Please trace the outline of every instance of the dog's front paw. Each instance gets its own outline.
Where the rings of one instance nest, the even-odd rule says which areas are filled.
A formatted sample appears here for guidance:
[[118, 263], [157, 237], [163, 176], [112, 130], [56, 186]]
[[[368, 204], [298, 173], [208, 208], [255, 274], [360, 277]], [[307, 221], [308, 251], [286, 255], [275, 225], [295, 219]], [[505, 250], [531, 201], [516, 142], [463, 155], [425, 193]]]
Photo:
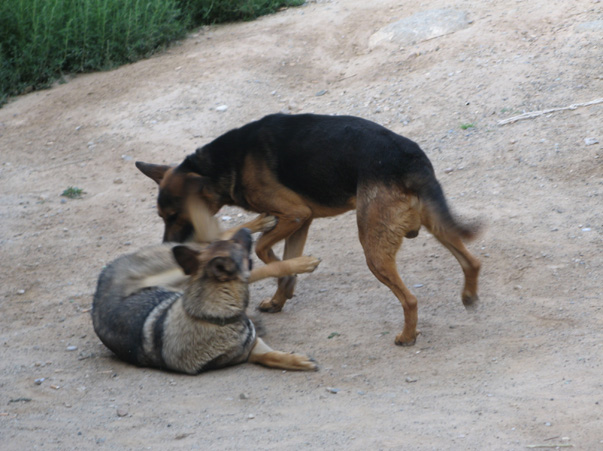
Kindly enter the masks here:
[[311, 273], [317, 268], [321, 261], [320, 259], [310, 256], [302, 256], [297, 258], [296, 257], [297, 263], [296, 261], [297, 265], [295, 273]]
[[299, 354], [290, 354], [291, 360], [292, 369], [296, 369], [302, 371], [318, 371], [319, 368], [315, 360], [305, 355]]
[[282, 305], [278, 305], [274, 303], [273, 304], [272, 298], [267, 298], [260, 303], [258, 307], [258, 310], [262, 312], [271, 313], [277, 313], [281, 311], [283, 307]]

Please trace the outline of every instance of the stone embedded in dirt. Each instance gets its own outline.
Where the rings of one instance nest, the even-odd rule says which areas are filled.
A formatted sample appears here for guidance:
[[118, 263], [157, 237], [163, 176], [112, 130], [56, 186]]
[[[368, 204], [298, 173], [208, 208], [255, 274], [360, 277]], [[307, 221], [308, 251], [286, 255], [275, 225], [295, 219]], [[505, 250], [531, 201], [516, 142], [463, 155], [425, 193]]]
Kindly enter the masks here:
[[227, 111], [228, 107], [227, 105], [221, 105], [217, 107], [216, 106], [216, 111], [219, 112], [223, 112]]
[[122, 409], [118, 409], [117, 412], [117, 416], [120, 417], [124, 417], [128, 415], [128, 413], [127, 411]]
[[39, 379], [35, 379], [34, 383], [37, 385], [41, 385], [44, 382], [45, 378], [37, 378]]
[[241, 393], [239, 396], [239, 397], [241, 400], [245, 400], [249, 399], [249, 395], [245, 393]]
[[593, 137], [589, 137], [591, 138], [585, 138], [584, 141], [587, 146], [593, 145], [599, 143], [598, 139]]
[[329, 393], [336, 394], [341, 390], [337, 388], [327, 387], [326, 389]]
[[408, 383], [413, 383], [418, 381], [418, 379], [410, 377], [406, 377], [405, 380]]
[[603, 20], [594, 20], [596, 21], [591, 21], [582, 23], [575, 26], [576, 30], [585, 32], [592, 31], [603, 31]]
[[454, 9], [439, 9], [433, 10], [423, 11], [388, 25], [378, 31], [371, 36], [369, 40], [369, 48], [373, 48], [383, 44], [393, 43], [399, 46], [405, 46], [414, 44], [458, 31], [464, 29], [471, 23], [466, 12]]
[[66, 351], [74, 351], [78, 349], [77, 346], [75, 346], [71, 345], [66, 348]]

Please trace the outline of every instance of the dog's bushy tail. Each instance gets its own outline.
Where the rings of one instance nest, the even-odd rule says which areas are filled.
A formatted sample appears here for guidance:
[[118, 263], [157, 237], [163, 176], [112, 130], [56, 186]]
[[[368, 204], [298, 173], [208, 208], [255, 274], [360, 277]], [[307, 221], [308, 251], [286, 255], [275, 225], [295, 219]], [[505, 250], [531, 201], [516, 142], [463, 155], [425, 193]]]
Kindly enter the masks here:
[[462, 239], [466, 241], [471, 241], [479, 236], [483, 227], [480, 221], [469, 222], [469, 223], [458, 220], [452, 213], [445, 196], [442, 187], [433, 174], [429, 177], [421, 177], [421, 181], [415, 189], [420, 200], [423, 206], [422, 223], [436, 236], [446, 235], [451, 233], [457, 235]]

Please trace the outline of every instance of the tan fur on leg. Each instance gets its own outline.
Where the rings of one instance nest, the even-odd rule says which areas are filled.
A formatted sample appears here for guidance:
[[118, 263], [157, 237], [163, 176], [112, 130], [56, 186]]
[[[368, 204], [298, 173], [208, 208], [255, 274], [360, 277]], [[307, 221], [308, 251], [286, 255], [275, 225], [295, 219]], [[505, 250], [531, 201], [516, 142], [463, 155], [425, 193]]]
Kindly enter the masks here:
[[318, 369], [317, 364], [308, 357], [304, 355], [288, 353], [272, 350], [261, 338], [257, 338], [256, 343], [250, 354], [249, 362], [258, 364], [272, 368], [276, 368], [288, 370], [315, 371]]
[[248, 281], [250, 283], [270, 277], [282, 277], [296, 274], [313, 272], [320, 262], [319, 259], [309, 256], [303, 256], [283, 261], [276, 261], [252, 270]]

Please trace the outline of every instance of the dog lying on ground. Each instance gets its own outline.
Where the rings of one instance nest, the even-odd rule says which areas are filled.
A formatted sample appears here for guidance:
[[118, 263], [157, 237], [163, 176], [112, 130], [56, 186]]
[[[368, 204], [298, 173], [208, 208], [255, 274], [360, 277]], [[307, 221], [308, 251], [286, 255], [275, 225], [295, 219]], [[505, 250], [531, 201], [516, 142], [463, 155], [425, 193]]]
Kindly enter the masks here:
[[[268, 277], [280, 277], [314, 270], [320, 261], [311, 257], [303, 257], [251, 270], [250, 254], [252, 241], [249, 228], [237, 230], [230, 239], [216, 241], [209, 245], [166, 243], [145, 248], [136, 253], [120, 257], [108, 265], [101, 273], [93, 300], [92, 317], [94, 329], [103, 343], [120, 358], [130, 363], [192, 374], [249, 361], [270, 367], [291, 370], [317, 370], [316, 364], [305, 355], [285, 353], [271, 349], [256, 333], [254, 326], [245, 313], [249, 300], [248, 282]], [[258, 218], [251, 225], [273, 225], [273, 221]]]
[[[159, 185], [158, 207], [165, 224], [164, 241], [181, 241], [187, 239], [191, 232], [190, 210], [187, 206], [190, 198], [202, 199], [214, 215], [224, 205], [235, 205], [251, 211], [270, 214], [278, 218], [278, 224], [260, 237], [256, 245], [256, 254], [265, 263], [279, 261], [271, 248], [278, 242], [285, 239], [284, 260], [302, 255], [309, 228], [314, 218], [333, 216], [356, 208], [359, 236], [369, 268], [380, 281], [390, 288], [401, 303], [404, 311], [404, 328], [394, 341], [400, 345], [413, 345], [417, 335], [417, 299], [404, 285], [398, 273], [395, 258], [404, 238], [415, 238], [423, 225], [448, 249], [461, 265], [465, 278], [462, 294], [462, 302], [468, 309], [476, 305], [480, 262], [464, 247], [463, 240], [475, 239], [479, 226], [461, 223], [453, 217], [429, 159], [416, 143], [377, 124], [357, 117], [304, 114], [300, 115], [274, 114], [230, 131], [197, 150], [176, 167], [136, 162], [137, 167]], [[296, 276], [280, 278], [275, 296], [262, 302], [259, 307], [262, 311], [279, 312], [293, 293]]]

